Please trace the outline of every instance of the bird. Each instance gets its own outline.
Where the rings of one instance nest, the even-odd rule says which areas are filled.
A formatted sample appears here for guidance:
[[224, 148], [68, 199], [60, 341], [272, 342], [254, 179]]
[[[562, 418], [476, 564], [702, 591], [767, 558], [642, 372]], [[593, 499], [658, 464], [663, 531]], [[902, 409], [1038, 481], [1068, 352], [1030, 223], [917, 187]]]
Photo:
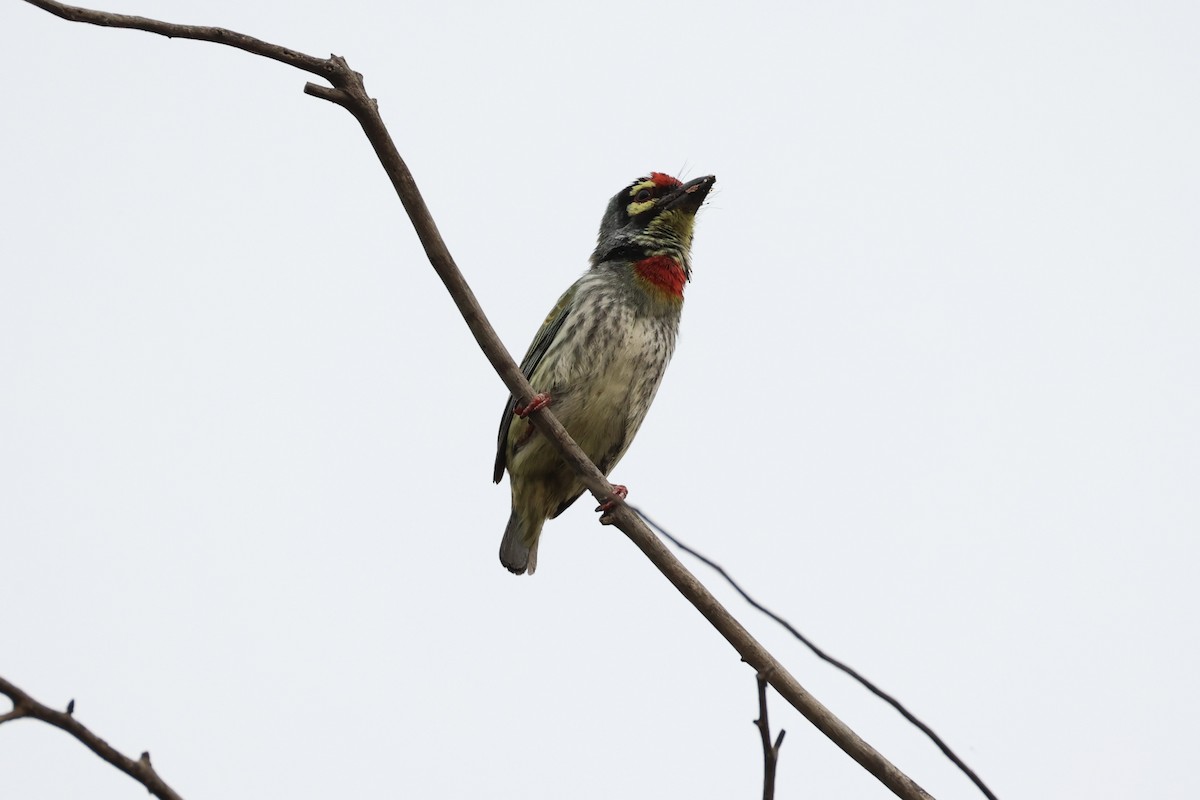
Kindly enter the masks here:
[[[691, 277], [691, 249], [696, 214], [716, 182], [712, 174], [685, 182], [665, 173], [652, 172], [621, 189], [607, 204], [587, 270], [563, 293], [536, 334], [519, 367], [537, 394], [522, 407], [511, 394], [506, 401], [499, 429], [493, 479], [498, 484], [507, 470], [510, 481], [512, 508], [499, 550], [500, 561], [512, 574], [534, 574], [543, 524], [566, 510], [586, 488], [549, 442], [530, 424], [529, 415], [546, 405], [605, 476], [625, 454], [646, 416], [674, 350], [682, 311], [684, 287]], [[595, 510], [608, 512], [616, 503], [610, 499]], [[614, 485], [614, 494], [623, 499], [628, 490]]]

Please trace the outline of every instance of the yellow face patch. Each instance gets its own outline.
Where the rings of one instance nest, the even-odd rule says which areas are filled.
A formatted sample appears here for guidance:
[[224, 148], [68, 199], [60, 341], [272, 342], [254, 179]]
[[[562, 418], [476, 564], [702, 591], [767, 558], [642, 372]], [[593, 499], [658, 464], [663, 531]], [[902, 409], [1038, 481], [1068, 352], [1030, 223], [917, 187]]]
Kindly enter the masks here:
[[[626, 212], [631, 218], [653, 207], [658, 202], [656, 198], [651, 197], [649, 200], [631, 202], [627, 205]], [[648, 191], [653, 193], [657, 186], [654, 180], [648, 179], [632, 186], [629, 191], [630, 198], [636, 198], [639, 193], [643, 191]]]
[[656, 200], [652, 199], [647, 201], [638, 203], [631, 203], [626, 207], [627, 214], [631, 217], [635, 216], [651, 208], [656, 204]]
[[648, 179], [632, 186], [629, 191], [629, 195], [631, 198], [636, 196], [642, 189], [653, 191], [657, 185], [654, 180]]

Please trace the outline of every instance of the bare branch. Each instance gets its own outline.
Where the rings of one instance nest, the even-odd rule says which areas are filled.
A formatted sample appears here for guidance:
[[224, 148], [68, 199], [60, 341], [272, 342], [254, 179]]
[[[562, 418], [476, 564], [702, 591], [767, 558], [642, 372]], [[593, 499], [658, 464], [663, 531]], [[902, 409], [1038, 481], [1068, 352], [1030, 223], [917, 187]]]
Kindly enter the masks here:
[[67, 732], [103, 759], [139, 782], [152, 794], [162, 800], [183, 800], [180, 796], [162, 780], [151, 764], [149, 752], [143, 752], [138, 760], [131, 759], [116, 750], [73, 717], [74, 700], [69, 701], [66, 712], [56, 711], [40, 703], [4, 678], [0, 678], [0, 694], [6, 695], [13, 704], [12, 710], [0, 716], [0, 724], [25, 717], [36, 719]]
[[[132, 28], [171, 37], [196, 39], [226, 45], [289, 64], [329, 80], [336, 92], [309, 84], [306, 92], [344, 107], [358, 120], [393, 185], [433, 266], [483, 351], [515, 399], [522, 405], [528, 404], [535, 393], [490, 324], [446, 246], [412, 176], [384, 124], [374, 100], [367, 95], [362, 79], [340, 56], [322, 60], [221, 28], [175, 25], [148, 19], [80, 9], [48, 0], [26, 0], [64, 19], [111, 27]], [[538, 431], [549, 439], [599, 502], [617, 499], [617, 507], [610, 513], [614, 522], [688, 600], [701, 612], [747, 663], [768, 676], [772, 686], [822, 732], [899, 797], [918, 800], [931, 796], [810, 695], [788, 671], [749, 633], [683, 565], [626, 504], [613, 496], [613, 487], [577, 445], [549, 409], [542, 408], [529, 417]]]
[[106, 27], [141, 30], [170, 38], [180, 38], [211, 42], [225, 45], [284, 63], [297, 68], [332, 80], [329, 60], [314, 57], [277, 45], [271, 44], [243, 34], [217, 27], [174, 24], [143, 17], [119, 14], [71, 6], [51, 0], [25, 0], [31, 4], [66, 20]]
[[720, 574], [749, 604], [781, 625], [822, 660], [848, 675], [873, 694], [891, 706], [932, 741], [946, 757], [962, 771], [989, 800], [997, 800], [996, 796], [982, 780], [950, 747], [931, 727], [919, 719], [898, 700], [845, 663], [831, 656], [786, 620], [756, 600], [719, 564], [681, 541], [635, 506], [635, 511], [656, 531], [681, 550], [696, 558]]
[[773, 744], [771, 739], [767, 705], [767, 679], [762, 673], [758, 673], [756, 677], [759, 705], [759, 717], [754, 722], [759, 729], [762, 742], [764, 761], [764, 777], [763, 800], [773, 800], [774, 794], [776, 770], [779, 752], [786, 732], [781, 729], [777, 738]]

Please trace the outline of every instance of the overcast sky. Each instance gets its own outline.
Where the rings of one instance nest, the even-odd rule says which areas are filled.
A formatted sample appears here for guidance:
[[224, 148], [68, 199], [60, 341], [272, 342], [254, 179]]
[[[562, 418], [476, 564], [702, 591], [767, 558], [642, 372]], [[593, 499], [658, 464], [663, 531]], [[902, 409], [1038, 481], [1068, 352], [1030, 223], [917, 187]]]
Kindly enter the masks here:
[[[638, 439], [613, 475], [637, 504], [735, 574], [760, 599], [899, 698], [944, 736], [1002, 798], [1198, 797], [1200, 429], [1200, 11], [1194, 3], [800, 3], [777, 7], [700, 2], [561, 4], [124, 0], [108, 10], [228, 27], [319, 56], [336, 51], [363, 73], [459, 264], [509, 348], [520, 355], [557, 296], [584, 269], [607, 198], [647, 171], [719, 178], [699, 221], [678, 353]], [[508, 487], [489, 482], [504, 389], [455, 313], [359, 128], [345, 111], [302, 94], [306, 74], [223, 47], [67, 23], [17, 0], [0, 3], [0, 47], [7, 61], [0, 143], [0, 674], [56, 708], [76, 699], [76, 717], [129, 755], [149, 750], [160, 773], [187, 799], [258, 797], [734, 798], [759, 796], [761, 760], [753, 673], [617, 530], [598, 526], [586, 500], [546, 526], [535, 577], [510, 576], [495, 556], [509, 509]], [[698, 574], [820, 700], [939, 799], [979, 796], [962, 775], [896, 713], [820, 662], [697, 565]], [[145, 791], [59, 731], [26, 720], [0, 727], [0, 798], [141, 798]], [[773, 695], [771, 721], [786, 728], [777, 797], [877, 798], [889, 793]]]

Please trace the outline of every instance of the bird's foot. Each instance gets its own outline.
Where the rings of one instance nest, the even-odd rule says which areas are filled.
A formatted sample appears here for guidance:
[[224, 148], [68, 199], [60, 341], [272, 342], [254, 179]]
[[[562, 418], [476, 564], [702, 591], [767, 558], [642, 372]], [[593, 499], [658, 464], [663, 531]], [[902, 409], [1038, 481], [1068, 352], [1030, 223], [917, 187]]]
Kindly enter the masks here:
[[543, 392], [539, 392], [532, 397], [530, 403], [524, 406], [518, 405], [514, 407], [514, 414], [523, 419], [527, 418], [530, 414], [551, 404], [552, 398], [550, 394]]
[[604, 512], [600, 519], [600, 523], [606, 525], [612, 524], [613, 519], [610, 513], [613, 510], [619, 505], [618, 499], [623, 501], [628, 495], [628, 490], [626, 486], [614, 484], [613, 487], [612, 497], [596, 507], [595, 512]]

